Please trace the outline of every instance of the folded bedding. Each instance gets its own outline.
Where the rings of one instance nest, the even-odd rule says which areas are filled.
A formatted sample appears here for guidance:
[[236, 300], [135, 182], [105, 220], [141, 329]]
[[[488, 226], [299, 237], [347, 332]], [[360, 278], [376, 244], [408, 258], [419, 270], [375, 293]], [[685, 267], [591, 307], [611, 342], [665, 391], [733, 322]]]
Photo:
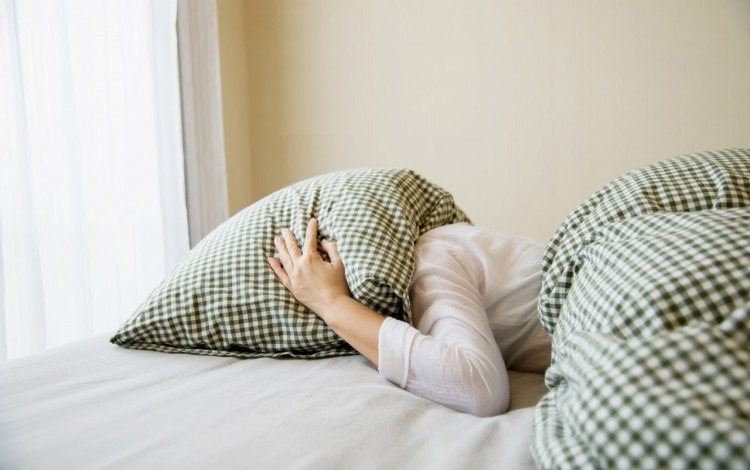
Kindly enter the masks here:
[[569, 215], [548, 245], [542, 267], [542, 290], [539, 300], [539, 318], [552, 337], [552, 363], [544, 380], [550, 391], [535, 409], [532, 455], [541, 468], [746, 468], [750, 458], [750, 151], [737, 149], [688, 155], [667, 160], [624, 174], [594, 194]]

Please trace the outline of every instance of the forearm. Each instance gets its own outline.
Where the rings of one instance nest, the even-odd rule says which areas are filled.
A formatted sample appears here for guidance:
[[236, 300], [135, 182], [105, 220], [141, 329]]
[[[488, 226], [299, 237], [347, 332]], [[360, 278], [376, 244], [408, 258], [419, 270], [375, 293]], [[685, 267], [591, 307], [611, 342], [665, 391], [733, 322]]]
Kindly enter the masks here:
[[339, 296], [335, 300], [315, 311], [326, 323], [333, 330], [350, 345], [377, 366], [379, 361], [379, 332], [385, 317], [350, 297], [346, 296]]
[[480, 416], [493, 416], [506, 410], [509, 402], [508, 381], [501, 354], [493, 340], [488, 340], [462, 322], [447, 318], [441, 320], [431, 332], [434, 336], [423, 333], [403, 322], [389, 320], [383, 324], [380, 334], [380, 359], [379, 370], [382, 375], [401, 387], [417, 395], [460, 411]]

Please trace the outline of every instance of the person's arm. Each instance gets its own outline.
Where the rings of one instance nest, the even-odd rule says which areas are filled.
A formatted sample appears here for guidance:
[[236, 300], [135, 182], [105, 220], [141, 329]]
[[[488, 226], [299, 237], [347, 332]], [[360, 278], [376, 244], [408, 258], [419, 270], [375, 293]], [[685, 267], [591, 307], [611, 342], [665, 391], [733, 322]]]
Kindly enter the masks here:
[[324, 239], [321, 246], [331, 260], [327, 263], [317, 250], [318, 221], [314, 218], [309, 221], [302, 249], [291, 231], [284, 229], [281, 237], [276, 237], [274, 241], [280, 259], [268, 258], [268, 264], [281, 283], [289, 290], [296, 299], [315, 313], [344, 340], [377, 366], [379, 355], [378, 343], [380, 328], [384, 320], [383, 316], [352, 298], [346, 281], [344, 267], [335, 243]]
[[482, 267], [482, 259], [464, 248], [440, 237], [426, 235], [416, 243], [416, 267], [410, 288], [412, 315], [417, 329], [398, 321], [386, 321], [380, 331], [380, 373], [396, 384], [415, 394], [457, 410], [480, 416], [492, 416], [503, 412], [508, 408], [510, 398], [508, 378], [501, 352], [495, 340], [486, 314], [483, 293], [488, 278]]
[[414, 298], [414, 306], [424, 311], [420, 324], [421, 332], [404, 322], [386, 318], [352, 298], [345, 277], [343, 264], [334, 242], [324, 241], [320, 246], [328, 255], [330, 263], [325, 261], [317, 250], [317, 220], [309, 221], [302, 250], [291, 232], [287, 230], [274, 240], [280, 259], [268, 258], [268, 264], [283, 285], [300, 301], [327, 323], [335, 332], [377, 366], [380, 373], [394, 383], [417, 395], [458, 410], [482, 416], [493, 415], [504, 411], [508, 404], [508, 381], [501, 354], [492, 336], [478, 289], [478, 280], [469, 275], [454, 256], [448, 256], [439, 263], [417, 270], [416, 275], [434, 278], [433, 286], [446, 291], [439, 302], [432, 301], [433, 296], [426, 292], [418, 296], [427, 305], [421, 306], [419, 299]]

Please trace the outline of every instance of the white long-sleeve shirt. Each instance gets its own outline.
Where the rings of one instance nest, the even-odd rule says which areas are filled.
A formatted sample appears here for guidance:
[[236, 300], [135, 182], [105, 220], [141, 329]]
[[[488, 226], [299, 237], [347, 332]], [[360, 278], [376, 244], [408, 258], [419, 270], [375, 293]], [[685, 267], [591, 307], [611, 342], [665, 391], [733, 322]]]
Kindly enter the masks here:
[[[426, 233], [418, 240], [416, 248], [416, 268], [410, 291], [414, 327], [392, 318], [386, 318], [379, 332], [379, 370], [382, 375], [399, 386], [415, 394], [457, 410], [481, 416], [495, 415], [505, 411], [509, 403], [509, 386], [505, 364], [487, 317], [488, 301], [497, 302], [498, 294], [511, 285], [517, 297], [519, 292], [529, 299], [514, 303], [533, 310], [539, 282], [538, 276], [541, 260], [540, 244], [513, 237], [502, 238], [499, 250], [497, 240], [493, 238], [494, 248], [489, 252], [503, 258], [488, 261], [487, 237], [503, 237], [493, 232], [463, 224], [443, 226]], [[507, 273], [523, 274], [514, 277]]]

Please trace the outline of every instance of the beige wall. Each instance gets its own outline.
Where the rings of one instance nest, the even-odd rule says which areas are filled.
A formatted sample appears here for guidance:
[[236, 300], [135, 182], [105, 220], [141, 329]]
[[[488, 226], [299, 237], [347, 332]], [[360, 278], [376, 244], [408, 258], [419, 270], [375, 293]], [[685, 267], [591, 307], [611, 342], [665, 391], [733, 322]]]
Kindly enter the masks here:
[[746, 0], [680, 0], [609, 2], [594, 0], [553, 1], [441, 0], [219, 0], [230, 194], [234, 210], [293, 181], [328, 171], [356, 167], [410, 167], [450, 190], [477, 224], [546, 240], [569, 211], [603, 183], [631, 168], [666, 157], [700, 150], [750, 145], [750, 3]]
[[223, 98], [223, 107], [225, 134], [225, 144], [229, 213], [233, 214], [250, 204], [254, 199], [252, 188], [252, 157], [250, 141], [250, 119], [248, 67], [247, 42], [248, 29], [246, 23], [245, 0], [218, 0], [217, 5], [217, 12], [219, 27], [220, 57], [222, 78], [221, 82]]

